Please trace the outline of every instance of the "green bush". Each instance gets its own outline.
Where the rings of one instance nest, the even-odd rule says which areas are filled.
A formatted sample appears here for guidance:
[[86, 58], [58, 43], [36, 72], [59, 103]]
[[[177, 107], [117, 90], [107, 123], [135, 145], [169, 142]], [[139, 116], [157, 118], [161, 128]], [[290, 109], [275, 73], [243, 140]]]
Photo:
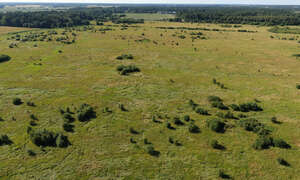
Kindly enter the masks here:
[[185, 124], [179, 119], [181, 118], [178, 117], [174, 117], [173, 121], [174, 119], [174, 124], [180, 126]]
[[266, 129], [264, 124], [261, 123], [257, 120], [253, 118], [249, 118], [249, 119], [240, 120], [239, 123], [241, 127], [248, 131], [251, 131], [260, 135], [266, 135], [270, 134], [270, 130], [268, 130]]
[[212, 148], [222, 150], [226, 149], [225, 148], [223, 145], [219, 144], [220, 143], [216, 140], [212, 140], [210, 144]]
[[243, 112], [256, 111], [263, 111], [263, 110], [257, 103], [253, 102], [248, 102], [250, 103], [244, 103], [239, 105], [239, 110]]
[[30, 137], [30, 139], [35, 145], [44, 147], [48, 146], [55, 147], [66, 147], [71, 144], [70, 143], [67, 136], [64, 136], [64, 135], [60, 133], [56, 133], [49, 131], [45, 129], [41, 130], [33, 130], [33, 129], [29, 127], [27, 131]]
[[207, 110], [206, 110], [202, 108], [198, 107], [195, 111], [197, 113], [201, 115], [210, 115]]
[[191, 123], [188, 128], [189, 132], [192, 133], [199, 133], [200, 132], [200, 128], [194, 124], [192, 123]]
[[283, 149], [287, 149], [291, 148], [291, 146], [283, 140], [279, 138], [275, 138], [274, 137], [273, 142], [274, 147], [283, 148]]
[[74, 122], [75, 119], [73, 117], [71, 113], [66, 112], [66, 113], [63, 114], [63, 118], [66, 123], [70, 123]]
[[0, 55], [0, 63], [8, 61], [12, 58], [11, 57], [7, 55]]
[[219, 177], [223, 179], [230, 179], [232, 178], [223, 171], [221, 169], [219, 172]]
[[196, 104], [191, 98], [189, 101], [189, 105], [191, 106], [194, 111], [198, 105], [199, 104]]
[[300, 84], [297, 84], [296, 87], [298, 89], [300, 89]]
[[140, 69], [134, 65], [129, 65], [127, 66], [123, 65], [119, 65], [117, 68], [117, 72], [118, 70], [120, 74], [123, 75], [127, 75], [131, 73], [138, 72], [140, 72]]
[[32, 150], [27, 150], [28, 155], [31, 156], [36, 156], [36, 153]]
[[290, 166], [290, 165], [286, 160], [282, 158], [278, 158], [277, 161], [280, 165], [286, 166]]
[[213, 119], [208, 119], [207, 122], [207, 126], [213, 131], [220, 133], [224, 133], [225, 131], [225, 123], [220, 120], [220, 119], [215, 118]]
[[67, 132], [74, 132], [74, 125], [68, 123], [64, 123], [63, 125], [63, 129]]
[[271, 120], [272, 123], [277, 124], [281, 124], [281, 122], [277, 120], [277, 118], [276, 117], [272, 117]]
[[146, 149], [147, 153], [152, 156], [159, 156], [160, 154], [160, 152], [155, 150], [153, 146], [151, 145], [149, 146], [147, 146]]
[[30, 102], [27, 102], [28, 107], [29, 106], [34, 107], [37, 106], [32, 102], [28, 101]]
[[0, 146], [7, 145], [9, 145], [13, 143], [9, 138], [7, 135], [1, 135], [0, 138]]
[[14, 106], [15, 105], [19, 105], [23, 104], [22, 100], [19, 98], [14, 98], [13, 101]]
[[215, 102], [223, 102], [223, 101], [220, 97], [216, 96], [210, 96], [209, 95], [208, 100], [210, 103]]
[[134, 129], [135, 128], [130, 127], [129, 132], [132, 134], [139, 134], [139, 132]]
[[94, 107], [89, 106], [91, 105], [86, 104], [82, 104], [77, 111], [77, 116], [79, 121], [82, 122], [88, 121], [93, 118], [96, 118], [96, 113], [93, 108]]
[[129, 59], [131, 59], [129, 60], [133, 59], [133, 56], [130, 54], [123, 54], [120, 56], [116, 57], [116, 59], [120, 60]]
[[265, 136], [262, 136], [258, 137], [253, 145], [253, 148], [257, 150], [267, 149], [271, 147], [272, 145], [273, 147], [273, 139], [270, 137]]
[[182, 118], [187, 122], [189, 122], [191, 120], [189, 115], [186, 115]]

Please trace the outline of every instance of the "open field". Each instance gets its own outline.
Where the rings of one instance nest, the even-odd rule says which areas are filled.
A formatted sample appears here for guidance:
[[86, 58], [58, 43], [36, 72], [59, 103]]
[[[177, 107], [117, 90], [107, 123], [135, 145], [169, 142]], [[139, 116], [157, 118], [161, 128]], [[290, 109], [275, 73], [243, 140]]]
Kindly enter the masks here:
[[[224, 28], [213, 24], [147, 22], [126, 28], [116, 25], [104, 24], [113, 31], [98, 32], [84, 31], [73, 31], [77, 34], [75, 43], [69, 44], [53, 41], [22, 42], [11, 39], [11, 35], [6, 34], [10, 29], [0, 26], [1, 54], [8, 54], [12, 58], [9, 62], [0, 63], [0, 117], [4, 118], [0, 123], [1, 134], [6, 134], [14, 144], [0, 146], [0, 179], [173, 179], [218, 179], [220, 169], [235, 179], [300, 179], [300, 91], [295, 87], [300, 80], [300, 60], [291, 55], [299, 53], [299, 43], [295, 40], [280, 40], [284, 36], [294, 36], [289, 34], [275, 34], [268, 31], [268, 27], [245, 26], [238, 28]], [[272, 148], [263, 150], [256, 150], [251, 147], [258, 135], [244, 130], [237, 124], [239, 120], [225, 119], [227, 126], [225, 133], [215, 133], [206, 126], [206, 119], [213, 117], [218, 112], [226, 112], [211, 107], [206, 97], [213, 95], [221, 97], [225, 105], [257, 101], [264, 111], [243, 113], [257, 119], [271, 129], [273, 137], [280, 137], [291, 145], [291, 149]], [[66, 148], [38, 147], [32, 143], [26, 131], [31, 121], [31, 113], [37, 117], [35, 129], [44, 129], [62, 132], [67, 135], [71, 145]], [[74, 132], [63, 132], [63, 119], [58, 109], [69, 107], [73, 111], [82, 103], [90, 104], [95, 109], [97, 117], [86, 122], [74, 121]], [[172, 119], [177, 116], [181, 118], [185, 115], [189, 115], [200, 129], [200, 133], [190, 133], [188, 129], [190, 122], [184, 121], [184, 125], [176, 126]], [[115, 68], [122, 64], [135, 64], [141, 71], [127, 76], [120, 75]], [[210, 116], [196, 114], [189, 105], [190, 99], [209, 111]], [[145, 137], [159, 153], [158, 157], [150, 156], [146, 151]], [[212, 149], [210, 142], [214, 139], [218, 140], [227, 149], [223, 150]], [[204, 28], [211, 30], [161, 29], [155, 27], [171, 27]], [[281, 166], [277, 161], [278, 156], [290, 162], [290, 167]], [[116, 57], [123, 54], [130, 54], [135, 58], [126, 60], [117, 60]], [[205, 38], [192, 40], [192, 33], [202, 32]], [[12, 102], [15, 97], [21, 98], [24, 104], [15, 107]], [[227, 89], [223, 89], [213, 83], [213, 78], [224, 84]], [[179, 146], [169, 143], [169, 136], [183, 144]], [[274, 115], [282, 124], [274, 124], [270, 120]], [[27, 101], [35, 102], [36, 107], [26, 106]], [[171, 130], [166, 127], [166, 121], [177, 129]], [[18, 43], [17, 47], [9, 48], [10, 43]], [[138, 134], [130, 133], [130, 127], [139, 132]], [[35, 157], [28, 154], [29, 150], [35, 152]], [[127, 111], [121, 110], [120, 104], [123, 104]], [[153, 122], [153, 116], [162, 123]], [[240, 29], [253, 32], [236, 32]], [[104, 27], [95, 25], [95, 30]], [[102, 110], [107, 107], [112, 113]], [[138, 143], [130, 143], [131, 138]], [[239, 112], [232, 111], [236, 117]], [[59, 34], [64, 30], [56, 29]]]

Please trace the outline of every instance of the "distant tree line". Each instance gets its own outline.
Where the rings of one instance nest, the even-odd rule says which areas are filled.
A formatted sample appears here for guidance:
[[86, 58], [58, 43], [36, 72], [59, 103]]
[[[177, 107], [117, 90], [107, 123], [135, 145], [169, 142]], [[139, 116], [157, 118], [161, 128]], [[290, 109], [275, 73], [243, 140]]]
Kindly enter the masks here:
[[179, 21], [192, 22], [217, 23], [240, 24], [263, 25], [300, 25], [300, 14], [296, 13], [290, 9], [271, 8], [249, 7], [208, 7], [204, 8], [201, 7], [197, 8], [188, 8], [177, 11], [176, 16], [176, 20]]

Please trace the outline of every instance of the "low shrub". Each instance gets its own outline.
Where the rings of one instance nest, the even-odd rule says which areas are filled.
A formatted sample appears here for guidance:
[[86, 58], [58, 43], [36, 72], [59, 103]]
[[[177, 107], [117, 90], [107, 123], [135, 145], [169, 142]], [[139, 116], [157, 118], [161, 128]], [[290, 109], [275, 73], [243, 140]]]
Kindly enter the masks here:
[[28, 155], [31, 156], [36, 156], [36, 153], [32, 150], [27, 150]]
[[198, 105], [199, 104], [196, 104], [191, 98], [189, 101], [189, 105], [191, 106], [194, 111]]
[[0, 146], [7, 145], [9, 145], [13, 143], [9, 138], [7, 135], [1, 135], [0, 138]]
[[271, 147], [272, 145], [273, 147], [273, 139], [270, 137], [265, 136], [262, 136], [258, 137], [253, 145], [253, 148], [257, 150], [267, 149]]
[[272, 117], [271, 120], [272, 123], [277, 124], [281, 124], [281, 122], [277, 120], [277, 118], [276, 117]]
[[249, 119], [240, 120], [239, 123], [241, 127], [248, 131], [251, 131], [260, 135], [266, 135], [270, 134], [270, 130], [266, 129], [265, 125], [261, 123], [257, 120], [253, 118], [249, 118]]
[[207, 122], [206, 121], [208, 127], [213, 131], [217, 132], [218, 133], [224, 133], [225, 131], [225, 126], [226, 124], [222, 121], [219, 119], [216, 118], [212, 119], [208, 119]]
[[67, 132], [74, 132], [74, 125], [68, 123], [64, 123], [63, 125], [63, 129]]
[[195, 111], [197, 113], [201, 115], [210, 115], [207, 110], [206, 110], [202, 108], [198, 107]]
[[187, 122], [189, 122], [191, 120], [189, 115], [186, 115], [182, 118]]
[[300, 84], [297, 84], [296, 87], [298, 89], [300, 89]]
[[192, 133], [199, 133], [200, 132], [200, 128], [194, 124], [192, 123], [191, 123], [188, 128], [189, 132]]
[[22, 100], [19, 98], [14, 98], [13, 101], [14, 106], [15, 105], [19, 105], [23, 104]]
[[116, 59], [120, 60], [129, 59], [131, 59], [129, 60], [133, 59], [133, 56], [130, 54], [123, 54], [120, 56], [116, 57]]
[[134, 129], [135, 128], [130, 127], [129, 132], [132, 134], [139, 134], [139, 132]]
[[225, 148], [223, 145], [219, 144], [220, 143], [216, 140], [212, 140], [210, 144], [213, 149], [224, 150]]
[[166, 126], [168, 129], [175, 130], [174, 126], [173, 128], [171, 124], [172, 123], [167, 122], [166, 121]]
[[221, 169], [219, 172], [219, 177], [223, 179], [230, 179], [232, 178], [223, 171]]
[[275, 147], [286, 149], [290, 149], [292, 147], [290, 145], [283, 140], [279, 138], [274, 138], [273, 141], [274, 148]]
[[30, 102], [25, 103], [29, 106], [34, 107], [36, 106], [34, 103], [29, 101]]
[[146, 149], [147, 153], [152, 156], [159, 156], [160, 154], [160, 152], [155, 150], [153, 146], [151, 145], [149, 146], [147, 146]]
[[127, 75], [131, 73], [138, 72], [140, 72], [140, 69], [134, 65], [129, 65], [127, 66], [123, 65], [119, 65], [117, 68], [117, 72], [118, 70], [120, 74], [123, 75]]
[[178, 117], [174, 117], [173, 121], [174, 119], [174, 124], [180, 126], [185, 124], [179, 119], [181, 118]]
[[210, 103], [215, 102], [223, 102], [223, 101], [220, 97], [216, 96], [210, 96], [209, 95], [208, 100]]
[[12, 58], [11, 57], [7, 55], [2, 55], [4, 54], [0, 55], [0, 63], [8, 61]]
[[91, 105], [86, 104], [82, 104], [77, 111], [77, 116], [79, 121], [82, 122], [88, 121], [93, 118], [96, 118], [96, 113], [93, 108], [94, 107], [89, 106]]
[[29, 127], [27, 131], [30, 137], [30, 139], [35, 145], [44, 147], [48, 146], [55, 147], [66, 147], [70, 145], [70, 143], [67, 136], [65, 136], [61, 133], [57, 133], [49, 131], [45, 129], [41, 130], [33, 130], [33, 129]]
[[286, 166], [290, 166], [290, 165], [285, 159], [281, 158], [277, 158], [277, 162], [281, 165]]

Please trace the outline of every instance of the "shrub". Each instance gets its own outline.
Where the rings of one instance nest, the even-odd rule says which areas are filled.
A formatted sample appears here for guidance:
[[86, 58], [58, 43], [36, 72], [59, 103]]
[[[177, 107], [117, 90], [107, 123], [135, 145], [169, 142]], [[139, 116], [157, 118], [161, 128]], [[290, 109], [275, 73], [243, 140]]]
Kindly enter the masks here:
[[11, 57], [7, 55], [0, 55], [0, 63], [8, 61], [12, 58]]
[[248, 102], [250, 103], [244, 103], [239, 105], [239, 107], [240, 111], [244, 112], [255, 111], [263, 111], [263, 110], [258, 104], [254, 102], [255, 103], [251, 102]]
[[28, 101], [30, 102], [27, 102], [28, 107], [29, 106], [34, 107], [37, 106], [32, 102]]
[[217, 140], [212, 140], [210, 144], [212, 148], [222, 150], [226, 148], [222, 145], [220, 144], [219, 143]]
[[257, 120], [253, 118], [248, 118], [250, 119], [241, 120], [239, 123], [241, 127], [248, 131], [251, 131], [260, 135], [266, 135], [270, 134], [270, 130], [268, 130], [266, 129], [264, 124], [261, 123]]
[[182, 118], [187, 122], [191, 121], [190, 120], [190, 116], [188, 115], [186, 115]]
[[134, 131], [134, 127], [133, 129], [131, 126], [129, 130], [131, 134], [139, 134], [139, 132], [135, 130]]
[[300, 84], [297, 84], [296, 87], [298, 89], [300, 89]]
[[215, 102], [211, 102], [211, 106], [217, 108], [221, 110], [228, 110], [229, 108], [222, 103], [224, 102], [217, 101], [213, 101]]
[[290, 166], [290, 165], [287, 161], [282, 158], [277, 158], [277, 162], [281, 165], [286, 166]]
[[199, 133], [200, 131], [199, 127], [192, 123], [192, 124], [189, 125], [188, 129], [190, 133]]
[[124, 106], [123, 104], [119, 104], [119, 108], [120, 110], [125, 112], [128, 111]]
[[160, 152], [155, 150], [153, 146], [151, 145], [149, 146], [147, 146], [146, 150], [148, 154], [150, 154], [152, 156], [159, 156], [160, 154]]
[[63, 118], [66, 123], [70, 123], [74, 122], [75, 119], [72, 117], [71, 113], [66, 112], [66, 113], [63, 114]]
[[283, 140], [279, 138], [274, 138], [273, 141], [274, 148], [275, 147], [287, 149], [291, 148], [291, 146]]
[[77, 112], [77, 116], [79, 121], [83, 122], [88, 121], [93, 118], [96, 118], [96, 113], [93, 108], [94, 107], [89, 106], [91, 105], [86, 104], [82, 104], [79, 108]]
[[179, 117], [174, 117], [173, 121], [174, 119], [174, 124], [176, 125], [180, 125], [178, 126], [183, 125], [185, 124], [180, 120], [180, 118]]
[[169, 137], [168, 141], [170, 142], [168, 143], [174, 144], [174, 141], [172, 137]]
[[31, 156], [35, 156], [37, 154], [32, 150], [27, 150], [28, 155]]
[[68, 123], [64, 123], [63, 125], [63, 129], [67, 132], [74, 132], [74, 125]]
[[31, 125], [29, 126], [36, 126], [38, 124], [36, 122], [32, 120], [32, 122], [31, 120], [29, 124]]
[[116, 57], [116, 59], [120, 60], [127, 59], [131, 59], [129, 60], [133, 59], [133, 56], [130, 54], [126, 55], [128, 54], [123, 54], [120, 56]]
[[144, 138], [143, 140], [145, 145], [146, 144], [147, 146], [147, 144], [151, 144], [153, 143], [149, 142], [147, 138]]
[[33, 114], [31, 114], [30, 117], [32, 120], [38, 120], [38, 118]]
[[277, 124], [281, 124], [281, 122], [277, 120], [277, 118], [276, 117], [272, 117], [271, 120], [272, 123]]
[[235, 111], [240, 111], [240, 110], [239, 106], [235, 104], [232, 104], [228, 106], [233, 109]]
[[132, 138], [130, 138], [130, 142], [133, 144], [134, 144], [138, 143]]
[[0, 138], [0, 146], [7, 145], [9, 145], [13, 143], [9, 138], [7, 135], [1, 135]]
[[22, 100], [19, 98], [14, 98], [13, 101], [14, 106], [15, 105], [19, 105], [23, 104]]
[[175, 130], [174, 126], [173, 128], [171, 124], [172, 123], [167, 122], [166, 121], [166, 126], [168, 129]]
[[140, 72], [140, 69], [134, 65], [129, 65], [127, 66], [123, 65], [119, 65], [117, 68], [117, 72], [118, 70], [120, 74], [123, 75], [127, 75], [131, 73], [138, 72]]
[[230, 179], [232, 178], [223, 171], [221, 169], [219, 172], [219, 177], [223, 179]]
[[220, 120], [216, 118], [212, 119], [207, 120], [207, 126], [213, 131], [220, 133], [224, 133], [225, 131], [225, 123]]
[[194, 111], [198, 105], [199, 104], [196, 104], [191, 98], [189, 101], [189, 105], [191, 106]]
[[220, 97], [216, 96], [210, 96], [209, 95], [208, 100], [210, 103], [215, 102], [223, 102], [223, 101]]
[[200, 114], [201, 115], [210, 115], [207, 110], [204, 109], [199, 107], [199, 108], [196, 109], [196, 113]]
[[273, 147], [273, 139], [270, 137], [265, 136], [262, 136], [258, 137], [253, 145], [253, 148], [257, 150], [267, 149], [271, 147], [272, 145]]
[[68, 137], [60, 133], [57, 133], [51, 132], [45, 129], [41, 130], [33, 130], [33, 129], [29, 127], [27, 131], [30, 137], [30, 139], [35, 145], [44, 147], [48, 146], [55, 147], [66, 147], [71, 144], [70, 143], [68, 140]]

